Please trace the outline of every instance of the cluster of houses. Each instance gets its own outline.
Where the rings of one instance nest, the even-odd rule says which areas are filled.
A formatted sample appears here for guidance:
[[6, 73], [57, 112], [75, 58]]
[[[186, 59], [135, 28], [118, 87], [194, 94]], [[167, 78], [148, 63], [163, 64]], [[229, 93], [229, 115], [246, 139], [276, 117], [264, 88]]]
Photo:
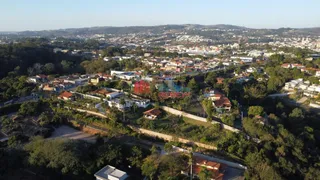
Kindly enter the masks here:
[[104, 101], [110, 107], [115, 107], [122, 111], [123, 110], [130, 108], [134, 106], [138, 107], [139, 108], [147, 108], [150, 104], [150, 100], [148, 99], [134, 98], [125, 96], [125, 94], [116, 90], [112, 90], [104, 88], [102, 88], [97, 90], [83, 94], [84, 93], [64, 91], [58, 96], [58, 99], [65, 100], [75, 100], [75, 96], [76, 97], [95, 100], [100, 101]]
[[290, 81], [285, 83], [284, 90], [289, 91], [293, 91], [297, 90], [304, 93], [303, 94], [303, 95], [311, 97], [319, 96], [318, 95], [320, 92], [320, 85], [311, 84], [309, 81], [305, 81], [301, 78], [299, 79], [292, 80]]
[[221, 59], [217, 58], [206, 60], [202, 60], [198, 58], [191, 58], [187, 57], [183, 58], [176, 58], [172, 59], [164, 58], [146, 58], [142, 61], [145, 65], [158, 68], [162, 71], [167, 71], [178, 73], [192, 72], [193, 71], [205, 72], [218, 68], [221, 64], [225, 66], [229, 66], [232, 64], [242, 64], [251, 63], [255, 61], [255, 59], [251, 57], [233, 56], [233, 57], [226, 59]]
[[90, 76], [91, 75], [77, 75], [61, 76], [52, 80], [49, 80], [48, 76], [44, 75], [35, 75], [37, 76], [28, 77], [27, 81], [30, 83], [40, 84], [39, 85], [39, 90], [51, 92], [60, 92], [74, 88], [78, 86], [83, 85], [89, 80]]
[[301, 72], [305, 72], [309, 74], [314, 74], [315, 77], [320, 77], [320, 69], [314, 68], [307, 68], [303, 65], [301, 64], [297, 64], [285, 63], [281, 65], [282, 68], [291, 69], [296, 68], [300, 70]]
[[[210, 177], [208, 177], [208, 180], [221, 180], [224, 178], [225, 168], [223, 164], [216, 162], [208, 160], [199, 156], [193, 156], [192, 160], [192, 164], [185, 165], [185, 169], [181, 171], [181, 175], [182, 174], [186, 176], [194, 178], [199, 178], [199, 174], [204, 170], [208, 171], [210, 175]], [[124, 180], [129, 178], [129, 176], [126, 172], [109, 165], [107, 165], [94, 174], [96, 180]]]

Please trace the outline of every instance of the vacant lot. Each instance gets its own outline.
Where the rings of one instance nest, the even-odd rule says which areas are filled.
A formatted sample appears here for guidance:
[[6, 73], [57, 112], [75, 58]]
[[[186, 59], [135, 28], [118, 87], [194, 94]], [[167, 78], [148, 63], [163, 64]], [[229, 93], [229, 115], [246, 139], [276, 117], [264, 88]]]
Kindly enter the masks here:
[[96, 136], [89, 134], [83, 132], [75, 129], [68, 126], [63, 125], [58, 128], [56, 128], [54, 132], [53, 132], [51, 137], [49, 138], [64, 138], [78, 140], [83, 140], [94, 143], [96, 140]]

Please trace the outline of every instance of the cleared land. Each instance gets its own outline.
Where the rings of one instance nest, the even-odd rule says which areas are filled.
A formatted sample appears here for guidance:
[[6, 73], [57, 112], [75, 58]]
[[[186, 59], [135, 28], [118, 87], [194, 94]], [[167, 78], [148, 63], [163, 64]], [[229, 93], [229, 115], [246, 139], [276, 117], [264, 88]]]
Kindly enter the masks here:
[[95, 141], [96, 143], [96, 136], [89, 134], [83, 132], [75, 129], [68, 126], [63, 125], [58, 128], [56, 128], [54, 132], [53, 132], [51, 137], [49, 138], [64, 138], [76, 140], [82, 140], [94, 143]]

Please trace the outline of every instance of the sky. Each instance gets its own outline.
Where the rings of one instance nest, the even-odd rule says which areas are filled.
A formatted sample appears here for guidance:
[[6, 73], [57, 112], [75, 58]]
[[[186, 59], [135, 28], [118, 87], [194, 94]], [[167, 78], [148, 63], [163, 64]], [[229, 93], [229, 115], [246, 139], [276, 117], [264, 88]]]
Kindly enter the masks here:
[[51, 0], [0, 0], [0, 31], [48, 30], [54, 29], [73, 28], [100, 26], [146, 26], [172, 24], [201, 24], [205, 25], [224, 24], [229, 24], [243, 26], [253, 28], [271, 28], [290, 27], [294, 28], [313, 27], [320, 27], [320, 0], [217, 0]]

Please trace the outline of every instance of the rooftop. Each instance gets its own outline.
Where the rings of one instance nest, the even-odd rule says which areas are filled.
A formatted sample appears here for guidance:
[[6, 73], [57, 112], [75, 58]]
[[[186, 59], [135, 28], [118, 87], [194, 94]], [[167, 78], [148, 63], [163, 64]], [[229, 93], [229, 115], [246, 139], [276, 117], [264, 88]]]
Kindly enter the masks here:
[[94, 174], [95, 176], [103, 179], [108, 180], [110, 176], [118, 179], [124, 179], [129, 176], [126, 173], [126, 172], [120, 170], [115, 168], [115, 167], [108, 165], [107, 165], [96, 173]]
[[73, 94], [67, 91], [62, 92], [59, 96], [59, 97], [63, 97], [68, 98], [72, 97]]
[[158, 109], [152, 108], [154, 109], [151, 109], [147, 111], [144, 112], [144, 114], [157, 116], [161, 114], [161, 111]]

